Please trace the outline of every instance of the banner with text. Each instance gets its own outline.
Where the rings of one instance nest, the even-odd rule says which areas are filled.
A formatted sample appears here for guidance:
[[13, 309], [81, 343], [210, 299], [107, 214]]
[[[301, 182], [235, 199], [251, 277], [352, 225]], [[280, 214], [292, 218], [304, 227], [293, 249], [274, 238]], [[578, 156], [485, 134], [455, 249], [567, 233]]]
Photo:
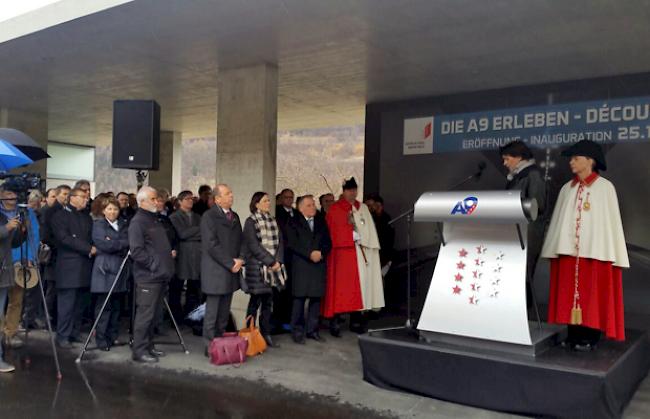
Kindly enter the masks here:
[[508, 109], [458, 114], [441, 114], [434, 117], [408, 119], [404, 121], [404, 143], [403, 154], [427, 154], [443, 152], [495, 150], [511, 141], [520, 140], [535, 148], [564, 147], [584, 139], [591, 140], [602, 143], [629, 143], [650, 141], [650, 97], [637, 97], [620, 99]]

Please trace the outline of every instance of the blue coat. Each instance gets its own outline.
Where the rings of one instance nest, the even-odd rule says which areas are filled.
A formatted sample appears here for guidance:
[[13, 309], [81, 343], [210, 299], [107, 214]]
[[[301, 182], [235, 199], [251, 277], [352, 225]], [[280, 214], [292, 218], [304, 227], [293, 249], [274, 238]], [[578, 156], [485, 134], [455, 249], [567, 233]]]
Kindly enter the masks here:
[[[113, 282], [118, 272], [122, 262], [129, 249], [128, 232], [126, 220], [118, 219], [118, 226], [119, 232], [114, 230], [105, 218], [94, 221], [92, 232], [92, 238], [94, 246], [98, 249], [94, 262], [91, 280], [91, 292], [96, 293], [108, 293]], [[130, 262], [128, 261], [113, 292], [127, 292], [127, 287], [126, 280], [129, 274]]]

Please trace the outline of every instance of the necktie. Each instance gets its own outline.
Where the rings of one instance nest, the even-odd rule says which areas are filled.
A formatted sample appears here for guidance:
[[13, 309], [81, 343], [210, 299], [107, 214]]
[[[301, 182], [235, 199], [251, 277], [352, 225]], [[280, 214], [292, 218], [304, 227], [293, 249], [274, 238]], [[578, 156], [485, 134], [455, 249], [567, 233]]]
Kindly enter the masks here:
[[313, 232], [314, 230], [314, 222], [313, 218], [308, 218], [308, 220], [307, 220], [311, 231]]
[[226, 215], [227, 219], [230, 221], [234, 220], [233, 219], [233, 216], [232, 211], [228, 211]]

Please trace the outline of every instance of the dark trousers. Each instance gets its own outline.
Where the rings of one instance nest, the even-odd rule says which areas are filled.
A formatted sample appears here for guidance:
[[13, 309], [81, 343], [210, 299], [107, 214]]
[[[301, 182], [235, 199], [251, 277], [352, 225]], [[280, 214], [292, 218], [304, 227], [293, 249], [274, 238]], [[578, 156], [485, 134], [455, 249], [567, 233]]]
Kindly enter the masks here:
[[59, 342], [64, 342], [79, 339], [81, 320], [84, 308], [84, 303], [83, 298], [84, 290], [80, 288], [72, 288], [68, 289], [57, 289], [57, 338]]
[[168, 283], [164, 283], [161, 292], [161, 301], [159, 305], [157, 306], [155, 315], [154, 320], [154, 329], [158, 328], [158, 332], [162, 331], [164, 323], [164, 304], [162, 300], [163, 299], [168, 297], [170, 286]]
[[186, 280], [186, 287], [185, 302], [183, 314], [186, 315], [198, 307], [201, 303], [202, 296], [201, 295], [201, 285], [200, 280]]
[[207, 295], [206, 302], [206, 308], [203, 326], [203, 336], [207, 346], [209, 345], [213, 338], [222, 336], [227, 326], [230, 315], [230, 310], [233, 294], [220, 295]]
[[153, 348], [153, 339], [155, 323], [155, 317], [158, 310], [162, 303], [163, 292], [166, 287], [166, 283], [152, 283], [142, 284], [136, 283], [136, 293], [135, 297], [136, 305], [136, 313], [134, 321], [134, 327], [132, 353], [136, 358], [143, 355]]
[[184, 286], [185, 281], [178, 278], [173, 278], [169, 284], [169, 292], [168, 301], [172, 314], [177, 322], [181, 322], [183, 318], [182, 299], [182, 294]]
[[56, 283], [54, 280], [54, 274], [55, 274], [53, 265], [49, 265], [45, 267], [45, 273], [44, 277], [46, 281], [45, 282], [46, 302], [47, 308], [53, 328], [56, 328], [57, 308], [56, 300], [57, 294]]
[[23, 317], [23, 321], [26, 327], [34, 327], [36, 320], [42, 321], [45, 318], [39, 284], [31, 289], [26, 290], [24, 300]]
[[[121, 306], [121, 302], [123, 297], [122, 293], [114, 293], [111, 296], [97, 325], [95, 341], [98, 347], [110, 347], [119, 335], [119, 323]], [[98, 293], [95, 308], [95, 318], [100, 315], [100, 310], [108, 295], [108, 293]]]
[[271, 332], [271, 317], [273, 306], [273, 293], [269, 293], [265, 294], [251, 294], [247, 310], [247, 317], [252, 316], [254, 320], [260, 307], [261, 308], [259, 320], [260, 330], [263, 335], [269, 335]]
[[[303, 336], [306, 330], [306, 334], [313, 334], [318, 332], [320, 305], [320, 298], [309, 297], [294, 297], [293, 300], [292, 315], [291, 319], [292, 333], [296, 336]], [[307, 317], [305, 320], [305, 304], [308, 300]]]
[[[169, 283], [169, 297], [168, 301], [172, 312], [176, 321], [181, 322], [187, 314], [193, 310], [201, 304], [200, 280], [186, 280], [175, 278]], [[182, 295], [184, 286], [185, 288], [185, 305], [182, 304]]]
[[[285, 263], [285, 267], [288, 274], [284, 287], [281, 291], [273, 287], [273, 306], [272, 321], [273, 327], [277, 332], [281, 332], [282, 326], [285, 324], [290, 324], [292, 313], [292, 296], [291, 291], [292, 285], [291, 270], [292, 268], [290, 263]], [[285, 260], [290, 259], [290, 252], [285, 248]]]
[[579, 344], [584, 345], [589, 344], [593, 346], [597, 344], [600, 340], [602, 333], [599, 329], [593, 329], [588, 327], [577, 325], [568, 325], [568, 331], [567, 342], [570, 344]]

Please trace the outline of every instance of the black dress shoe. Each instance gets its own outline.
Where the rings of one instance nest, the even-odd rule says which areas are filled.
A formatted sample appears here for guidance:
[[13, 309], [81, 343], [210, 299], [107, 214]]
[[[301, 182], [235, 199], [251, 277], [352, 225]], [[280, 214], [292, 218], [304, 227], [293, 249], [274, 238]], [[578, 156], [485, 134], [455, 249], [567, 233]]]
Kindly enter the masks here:
[[330, 334], [334, 337], [339, 338], [343, 337], [342, 336], [340, 328], [330, 328]]
[[321, 343], [325, 343], [325, 339], [323, 337], [319, 336], [321, 335], [317, 332], [313, 333], [309, 333], [305, 336], [309, 339], [311, 339]]
[[72, 349], [75, 347], [71, 342], [67, 341], [56, 341], [57, 346], [62, 349]]
[[165, 352], [153, 348], [149, 350], [149, 354], [154, 357], [158, 358], [163, 357], [166, 355]]
[[277, 348], [281, 347], [280, 346], [280, 345], [274, 342], [271, 336], [272, 335], [263, 335], [263, 337], [268, 347]]
[[154, 363], [158, 362], [158, 358], [150, 355], [148, 354], [142, 354], [144, 355], [137, 356], [133, 356], [133, 358], [132, 358], [135, 362], [146, 363]]
[[298, 344], [302, 344], [304, 345], [306, 343], [303, 335], [297, 335], [293, 334], [292, 337], [293, 341]]
[[590, 352], [594, 350], [595, 350], [596, 346], [589, 343], [580, 343], [572, 345], [572, 349], [578, 352]]

